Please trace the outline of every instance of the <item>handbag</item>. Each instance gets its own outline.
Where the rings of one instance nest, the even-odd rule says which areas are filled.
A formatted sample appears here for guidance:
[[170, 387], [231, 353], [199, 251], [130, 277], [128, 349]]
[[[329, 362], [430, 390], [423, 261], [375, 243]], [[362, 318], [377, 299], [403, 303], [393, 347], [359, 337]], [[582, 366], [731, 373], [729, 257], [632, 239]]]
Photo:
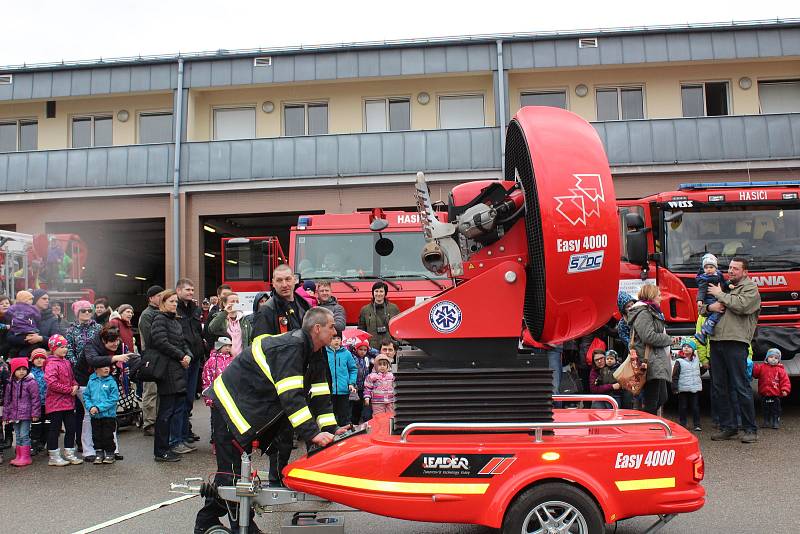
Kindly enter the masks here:
[[149, 349], [145, 349], [137, 362], [138, 366], [136, 369], [131, 369], [132, 376], [139, 380], [152, 382], [157, 381], [163, 376], [163, 359], [157, 350]]
[[576, 394], [582, 392], [582, 382], [574, 363], [570, 363], [568, 371], [562, 373], [560, 382], [559, 393], [564, 394]]
[[[624, 389], [631, 392], [635, 395], [641, 392], [641, 390], [646, 380], [646, 369], [642, 368], [636, 351], [634, 347], [635, 335], [635, 331], [631, 328], [631, 339], [629, 353], [627, 357], [619, 367], [613, 374], [614, 378], [620, 385]], [[650, 350], [649, 346], [645, 344], [645, 359], [649, 359]]]

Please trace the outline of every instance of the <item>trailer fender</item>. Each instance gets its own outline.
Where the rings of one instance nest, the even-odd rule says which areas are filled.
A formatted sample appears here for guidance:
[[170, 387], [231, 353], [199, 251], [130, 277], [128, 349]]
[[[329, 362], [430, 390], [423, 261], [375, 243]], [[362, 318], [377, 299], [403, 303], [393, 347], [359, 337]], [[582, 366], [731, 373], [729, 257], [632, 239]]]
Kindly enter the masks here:
[[560, 466], [546, 465], [532, 468], [519, 473], [508, 481], [496, 492], [490, 504], [486, 508], [482, 524], [495, 528], [501, 528], [506, 512], [516, 497], [531, 487], [546, 482], [566, 482], [583, 490], [597, 503], [607, 523], [615, 521], [615, 512], [618, 508], [615, 498], [609, 494], [602, 483], [584, 471], [570, 466]]

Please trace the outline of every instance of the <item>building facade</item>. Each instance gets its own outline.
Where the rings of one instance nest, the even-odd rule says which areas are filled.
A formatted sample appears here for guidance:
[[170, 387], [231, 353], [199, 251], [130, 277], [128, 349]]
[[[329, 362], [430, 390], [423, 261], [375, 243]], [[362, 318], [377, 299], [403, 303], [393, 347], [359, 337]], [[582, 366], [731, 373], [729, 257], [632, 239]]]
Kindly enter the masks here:
[[446, 198], [451, 186], [465, 180], [502, 177], [504, 126], [522, 105], [550, 105], [569, 109], [593, 124], [606, 147], [619, 198], [632, 198], [670, 189], [685, 181], [800, 179], [800, 19], [746, 23], [444, 39], [295, 49], [249, 51], [0, 68], [0, 228], [29, 233], [75, 231], [94, 244], [95, 278], [103, 293], [138, 294], [152, 281], [172, 283], [178, 274], [212, 284], [220, 267], [214, 244], [221, 235], [247, 235], [275, 227], [287, 228], [299, 213], [344, 212], [373, 207], [412, 207], [412, 182], [418, 169], [427, 172], [434, 197]]

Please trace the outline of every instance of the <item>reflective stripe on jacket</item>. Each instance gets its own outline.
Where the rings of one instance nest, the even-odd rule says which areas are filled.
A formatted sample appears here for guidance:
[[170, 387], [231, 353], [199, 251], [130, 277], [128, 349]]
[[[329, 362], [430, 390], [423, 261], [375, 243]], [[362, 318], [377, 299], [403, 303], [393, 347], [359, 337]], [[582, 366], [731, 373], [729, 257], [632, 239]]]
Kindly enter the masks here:
[[267, 438], [278, 428], [281, 421], [288, 420], [301, 438], [308, 442], [321, 431], [334, 432], [336, 428], [336, 421], [331, 408], [330, 391], [327, 381], [327, 359], [323, 350], [314, 352], [310, 336], [301, 330], [295, 330], [275, 336], [262, 335], [255, 338], [250, 346], [234, 359], [215, 381], [207, 394], [220, 409], [236, 439], [245, 446], [258, 436], [265, 433]]

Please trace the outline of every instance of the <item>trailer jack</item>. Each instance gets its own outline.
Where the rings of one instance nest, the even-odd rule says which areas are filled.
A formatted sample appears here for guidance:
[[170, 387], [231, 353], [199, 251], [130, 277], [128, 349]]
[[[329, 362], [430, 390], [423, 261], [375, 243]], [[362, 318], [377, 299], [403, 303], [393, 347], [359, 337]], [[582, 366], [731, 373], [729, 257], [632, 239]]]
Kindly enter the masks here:
[[[250, 455], [243, 452], [241, 458], [241, 475], [233, 486], [216, 486], [198, 477], [186, 478], [183, 483], [170, 483], [170, 492], [188, 495], [199, 495], [205, 498], [213, 497], [228, 503], [236, 503], [238, 511], [252, 509], [258, 516], [268, 513], [280, 512], [275, 507], [303, 502], [331, 503], [326, 499], [285, 488], [275, 488], [262, 485], [260, 479], [252, 475]], [[300, 531], [304, 534], [344, 534], [344, 517], [332, 515], [323, 510], [296, 511], [282, 524], [280, 534], [290, 534]], [[247, 534], [250, 521], [249, 513], [238, 513], [239, 534]], [[213, 534], [219, 534], [228, 530], [214, 527]]]

